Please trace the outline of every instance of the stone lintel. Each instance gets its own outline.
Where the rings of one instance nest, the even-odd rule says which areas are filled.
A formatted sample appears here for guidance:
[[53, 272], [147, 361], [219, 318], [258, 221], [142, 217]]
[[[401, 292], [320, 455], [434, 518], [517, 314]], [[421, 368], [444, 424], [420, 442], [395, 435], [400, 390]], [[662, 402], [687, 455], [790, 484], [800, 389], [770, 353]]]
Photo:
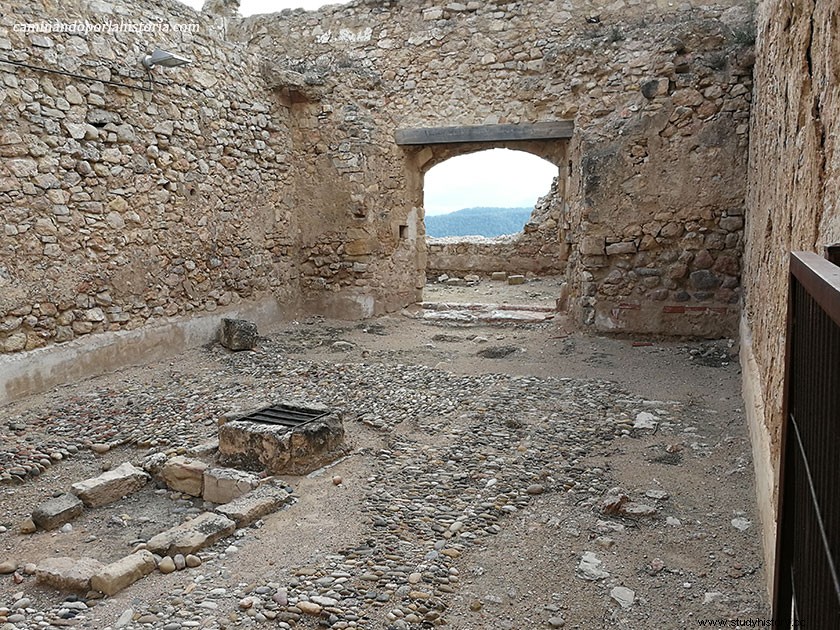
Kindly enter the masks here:
[[443, 144], [474, 142], [522, 141], [533, 140], [560, 139], [571, 139], [574, 129], [574, 123], [571, 119], [548, 122], [445, 127], [397, 129], [395, 133], [396, 143], [401, 146], [412, 145]]

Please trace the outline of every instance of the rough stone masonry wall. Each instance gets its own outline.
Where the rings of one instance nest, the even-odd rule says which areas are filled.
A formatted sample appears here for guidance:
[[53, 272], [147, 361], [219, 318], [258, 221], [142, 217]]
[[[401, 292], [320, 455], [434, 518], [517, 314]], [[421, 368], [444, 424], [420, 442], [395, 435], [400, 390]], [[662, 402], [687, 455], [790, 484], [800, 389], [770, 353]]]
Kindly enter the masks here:
[[[757, 9], [757, 62], [755, 70], [756, 87], [751, 129], [747, 233], [745, 259], [745, 299], [742, 329], [742, 358], [747, 412], [751, 422], [766, 540], [773, 541], [783, 386], [788, 262], [791, 250], [821, 251], [823, 246], [840, 241], [840, 152], [837, 139], [840, 132], [840, 6], [833, 0], [806, 0], [793, 3], [780, 0], [764, 0]], [[772, 547], [768, 547], [768, 557], [772, 560]]]
[[753, 61], [751, 15], [743, 7], [727, 10], [717, 19], [706, 13], [690, 24], [678, 24], [652, 47], [651, 53], [629, 60], [622, 73], [609, 75], [608, 89], [625, 91], [602, 121], [579, 139], [575, 149], [581, 161], [573, 173], [571, 188], [578, 190], [572, 221], [578, 223], [578, 245], [570, 258], [572, 295], [578, 295], [581, 319], [603, 330], [718, 336], [735, 334], [740, 294], [740, 271], [752, 65]]
[[657, 3], [592, 1], [439, 3], [432, 0], [405, 2], [362, 1], [313, 14], [298, 12], [252, 17], [230, 27], [232, 35], [249, 43], [251, 50], [271, 61], [278, 90], [289, 94], [290, 110], [302, 126], [296, 146], [310, 182], [328, 182], [328, 186], [309, 185], [298, 209], [311, 228], [302, 243], [302, 283], [319, 285], [337, 298], [372, 299], [366, 306], [374, 313], [418, 293], [425, 274], [421, 175], [435, 163], [430, 148], [402, 149], [393, 140], [397, 128], [530, 122], [574, 118], [576, 127], [564, 174], [570, 222], [570, 279], [580, 299], [576, 309], [583, 320], [604, 329], [721, 335], [733, 333], [739, 299], [741, 239], [752, 58], [748, 1]]
[[[645, 312], [651, 298], [676, 311], [696, 303], [705, 325], [657, 322], [662, 331], [722, 333], [727, 322], [709, 308], [737, 297], [742, 158], [749, 87], [749, 45], [741, 34], [750, 17], [737, 0], [723, 0], [711, 8], [695, 1], [679, 5], [591, 1], [445, 4], [361, 0], [356, 5], [226, 22], [194, 12], [170, 0], [123, 3], [77, 0], [67, 3], [17, 3], [0, 18], [0, 52], [13, 60], [134, 84], [145, 79], [138, 59], [157, 45], [194, 58], [192, 67], [155, 71], [160, 80], [151, 93], [2, 65], [0, 199], [4, 213], [0, 260], [0, 349], [14, 352], [105, 331], [144, 328], [165, 318], [198, 314], [268, 296], [330, 315], [361, 317], [399, 308], [419, 297], [427, 267], [422, 210], [422, 175], [447, 151], [471, 152], [475, 147], [402, 149], [393, 142], [396, 128], [576, 119], [575, 137], [554, 150], [571, 163], [561, 171], [570, 227], [545, 230], [546, 238], [580, 248], [585, 256], [572, 256], [571, 281], [581, 294], [581, 316], [606, 328], [643, 329], [648, 320], [624, 315]], [[14, 29], [15, 23], [74, 20], [199, 22], [199, 33], [25, 34]]]
[[[0, 352], [15, 352], [106, 331], [133, 329], [172, 317], [206, 313], [272, 294], [281, 298], [293, 296], [294, 259], [291, 253], [295, 220], [288, 206], [278, 203], [293, 176], [287, 109], [277, 106], [259, 76], [254, 60], [240, 46], [223, 42], [222, 24], [171, 0], [141, 0], [123, 3], [76, 0], [59, 3], [43, 1], [6, 3], [0, 19], [0, 54], [7, 59], [133, 85], [150, 85], [139, 60], [157, 45], [193, 59], [191, 67], [153, 70], [158, 82], [151, 93], [0, 64]], [[78, 20], [94, 23], [199, 24], [199, 32], [23, 33], [16, 24]]]

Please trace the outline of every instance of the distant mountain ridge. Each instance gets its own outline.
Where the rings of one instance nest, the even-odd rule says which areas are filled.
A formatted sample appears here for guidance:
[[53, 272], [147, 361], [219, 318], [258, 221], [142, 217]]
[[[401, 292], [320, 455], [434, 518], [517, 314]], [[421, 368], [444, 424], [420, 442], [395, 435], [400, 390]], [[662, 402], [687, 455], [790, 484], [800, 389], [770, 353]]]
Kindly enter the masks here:
[[448, 214], [426, 216], [425, 221], [427, 237], [478, 236], [493, 237], [521, 232], [531, 215], [533, 208], [514, 208], [475, 207], [462, 209]]

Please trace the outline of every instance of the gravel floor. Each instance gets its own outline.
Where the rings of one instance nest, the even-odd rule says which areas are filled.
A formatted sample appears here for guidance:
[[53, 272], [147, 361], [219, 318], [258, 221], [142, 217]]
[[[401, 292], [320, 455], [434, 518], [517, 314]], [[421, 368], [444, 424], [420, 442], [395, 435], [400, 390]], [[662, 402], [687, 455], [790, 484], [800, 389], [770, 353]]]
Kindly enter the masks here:
[[[0, 557], [22, 567], [0, 582], [0, 630], [23, 630], [71, 625], [86, 628], [236, 628], [240, 627], [414, 629], [444, 625], [462, 630], [552, 628], [682, 628], [696, 626], [698, 618], [735, 619], [766, 616], [765, 578], [755, 524], [749, 444], [737, 400], [738, 375], [725, 343], [654, 343], [641, 349], [628, 341], [567, 336], [560, 323], [496, 328], [446, 329], [392, 317], [356, 325], [316, 320], [290, 324], [263, 340], [257, 352], [230, 353], [217, 346], [202, 348], [170, 362], [135, 368], [11, 404], [0, 423]], [[95, 471], [126, 461], [140, 462], [152, 452], [184, 453], [213, 439], [220, 414], [278, 400], [321, 403], [343, 410], [351, 455], [323, 473], [289, 480], [298, 502], [200, 553], [202, 566], [164, 576], [157, 572], [112, 598], [71, 598], [38, 585], [23, 567], [52, 555], [91, 555], [105, 560], [151, 535], [149, 522], [187, 519], [201, 507], [151, 489], [146, 500], [94, 510], [70, 532], [21, 535], [17, 528], [36, 503]], [[483, 352], [492, 347], [516, 347], [521, 353]], [[92, 445], [108, 444], [106, 455], [94, 455]]]

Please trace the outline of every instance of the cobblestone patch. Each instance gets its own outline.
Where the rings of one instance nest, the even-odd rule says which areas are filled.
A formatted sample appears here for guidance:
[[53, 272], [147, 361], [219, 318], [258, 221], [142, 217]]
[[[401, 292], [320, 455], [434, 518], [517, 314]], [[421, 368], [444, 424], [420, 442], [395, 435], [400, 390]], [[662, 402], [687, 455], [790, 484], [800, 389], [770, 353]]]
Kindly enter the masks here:
[[[256, 544], [266, 556], [278, 545], [296, 544], [294, 540], [262, 540], [263, 518], [199, 553], [201, 562], [158, 598], [127, 599], [120, 618], [103, 616], [95, 599], [67, 603], [1, 602], [0, 617], [4, 630], [33, 630], [72, 621], [80, 627], [174, 630], [195, 627], [230, 629], [268, 622], [278, 628], [373, 628], [412, 630], [441, 626], [468, 627], [463, 614], [488, 615], [505, 599], [505, 575], [498, 575], [500, 594], [471, 595], [482, 569], [471, 563], [514, 535], [518, 540], [524, 523], [555, 529], [561, 537], [591, 529], [589, 551], [604, 561], [606, 578], [580, 586], [571, 581], [555, 587], [565, 602], [580, 589], [614, 607], [611, 620], [631, 624], [650, 614], [650, 598], [660, 596], [643, 585], [618, 583], [625, 568], [607, 553], [628, 533], [680, 532], [686, 517], [674, 495], [678, 490], [617, 489], [609, 464], [594, 464], [636, 442], [652, 457], [679, 454], [682, 462], [707, 459], [714, 448], [690, 422], [704, 412], [682, 401], [645, 399], [608, 380], [502, 374], [455, 374], [433, 367], [395, 363], [328, 363], [287, 356], [280, 336], [266, 339], [258, 352], [229, 353], [217, 347], [203, 349], [197, 370], [172, 372], [173, 377], [93, 387], [47, 406], [10, 417], [8, 423], [33, 429], [19, 432], [22, 445], [59, 435], [78, 451], [91, 443], [128, 444], [170, 454], [185, 453], [214, 437], [216, 418], [257, 398], [303, 400], [341, 410], [356, 440], [351, 457], [364, 460], [359, 534], [349, 546], [324, 540], [310, 562], [238, 580], [237, 553]], [[527, 605], [535, 614], [475, 628], [585, 627], [571, 623], [569, 605], [534, 595]], [[761, 610], [760, 589], [751, 588], [733, 600], [741, 610]], [[612, 496], [623, 498], [621, 506], [645, 503], [644, 515], [628, 509], [605, 510]], [[574, 557], [557, 555], [557, 562], [575, 571], [583, 552], [574, 550]], [[736, 578], [756, 580], [755, 565], [744, 560]], [[658, 575], [666, 563], [656, 558], [637, 561]], [[72, 420], [79, 426], [73, 434], [61, 427]], [[359, 441], [360, 431], [372, 438]], [[180, 573], [155, 578], [175, 579]]]

